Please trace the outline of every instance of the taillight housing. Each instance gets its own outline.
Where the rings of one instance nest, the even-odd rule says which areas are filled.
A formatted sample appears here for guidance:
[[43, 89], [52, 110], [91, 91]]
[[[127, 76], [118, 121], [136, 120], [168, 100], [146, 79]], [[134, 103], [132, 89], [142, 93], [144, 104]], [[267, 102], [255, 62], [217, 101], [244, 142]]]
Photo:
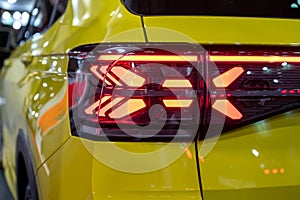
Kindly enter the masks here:
[[[186, 44], [153, 43], [143, 44], [111, 44], [104, 44], [84, 45], [76, 48], [69, 52], [68, 80], [69, 84], [69, 106], [72, 135], [95, 140], [126, 141], [172, 141], [193, 140], [199, 131], [200, 139], [204, 138], [208, 132], [212, 136], [300, 107], [300, 49], [295, 47], [245, 46], [222, 46], [210, 45], [203, 48], [198, 45]], [[218, 127], [211, 131], [207, 131], [213, 126]]]
[[[226, 116], [223, 132], [232, 129], [264, 119], [299, 107], [300, 103], [300, 49], [296, 48], [251, 46], [215, 46], [206, 48], [210, 56], [208, 66], [212, 65], [215, 67], [208, 67], [208, 72], [210, 76], [209, 81], [207, 85], [209, 89], [209, 95], [208, 110], [205, 124], [218, 124], [222, 117]], [[218, 115], [211, 117], [211, 110], [218, 110]]]
[[204, 69], [205, 59], [204, 51], [199, 49], [197, 45], [182, 44], [98, 44], [96, 45], [84, 45], [72, 50], [69, 54], [70, 58], [68, 71], [69, 87], [69, 104], [72, 134], [78, 136], [96, 140], [108, 139], [112, 141], [160, 141], [177, 139], [182, 140], [186, 139], [190, 140], [194, 138], [197, 132], [200, 119], [201, 98], [203, 90], [203, 81], [200, 70]]

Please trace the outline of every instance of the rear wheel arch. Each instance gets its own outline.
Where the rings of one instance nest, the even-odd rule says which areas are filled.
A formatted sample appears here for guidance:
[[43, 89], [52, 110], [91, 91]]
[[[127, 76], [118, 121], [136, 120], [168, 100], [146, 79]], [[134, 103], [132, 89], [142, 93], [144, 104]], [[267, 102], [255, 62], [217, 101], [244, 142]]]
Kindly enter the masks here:
[[32, 159], [31, 152], [29, 148], [28, 142], [24, 133], [22, 130], [20, 130], [17, 137], [16, 144], [16, 164], [17, 186], [17, 196], [19, 200], [28, 199], [28, 197], [30, 197], [29, 199], [34, 200], [38, 200], [38, 195], [34, 169], [32, 163]]

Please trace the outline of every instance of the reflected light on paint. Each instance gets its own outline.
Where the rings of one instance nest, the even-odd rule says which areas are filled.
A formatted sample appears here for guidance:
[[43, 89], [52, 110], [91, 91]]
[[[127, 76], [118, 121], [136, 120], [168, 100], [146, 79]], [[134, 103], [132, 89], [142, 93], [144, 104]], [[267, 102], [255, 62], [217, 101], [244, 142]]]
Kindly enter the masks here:
[[185, 150], [186, 156], [190, 159], [194, 158], [193, 157], [191, 152], [189, 148], [186, 148]]
[[265, 175], [269, 175], [270, 174], [270, 170], [269, 169], [265, 169], [264, 172]]
[[255, 149], [252, 149], [252, 154], [256, 157], [260, 156], [259, 155], [259, 152]]
[[200, 156], [200, 161], [201, 163], [205, 163], [205, 158], [202, 156]]
[[278, 170], [279, 169], [275, 168], [273, 169], [272, 170], [273, 175], [274, 174], [278, 174]]
[[275, 175], [279, 173], [284, 174], [285, 173], [285, 169], [283, 168], [277, 169], [279, 168], [273, 168], [272, 170], [268, 169], [266, 169], [264, 170], [264, 174], [268, 175], [272, 173], [273, 174]]

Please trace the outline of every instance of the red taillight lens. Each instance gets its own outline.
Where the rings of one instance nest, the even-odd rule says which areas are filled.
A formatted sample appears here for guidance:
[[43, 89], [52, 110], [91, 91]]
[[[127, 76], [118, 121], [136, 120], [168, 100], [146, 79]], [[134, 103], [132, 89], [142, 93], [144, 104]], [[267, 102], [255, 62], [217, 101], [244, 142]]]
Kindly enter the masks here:
[[139, 140], [137, 141], [164, 139], [168, 140], [174, 137], [190, 139], [196, 135], [200, 118], [200, 109], [201, 103], [199, 101], [203, 88], [199, 88], [203, 80], [199, 72], [205, 64], [203, 51], [191, 45], [183, 44], [165, 45], [161, 44], [133, 45], [125, 44], [121, 46], [113, 45], [95, 45], [79, 47], [70, 53], [69, 80], [71, 102], [70, 104], [71, 123], [73, 134], [95, 139], [100, 139], [104, 136], [112, 140]]
[[[215, 46], [214, 49], [209, 51], [211, 65], [216, 65], [217, 69], [209, 68], [210, 80], [209, 86], [210, 96], [210, 102], [211, 108], [217, 110], [221, 116], [226, 114], [226, 120], [224, 129], [227, 130], [256, 121], [266, 118], [275, 114], [299, 107], [300, 103], [300, 92], [299, 94], [300, 83], [299, 79], [300, 75], [300, 52], [296, 50], [278, 48], [278, 50], [273, 48], [262, 50], [258, 47], [248, 50], [244, 47], [235, 48], [229, 47], [222, 47], [217, 51]], [[207, 116], [207, 123], [218, 123], [219, 117], [213, 117]]]
[[198, 129], [202, 132], [200, 136], [205, 137], [207, 127], [224, 125], [223, 132], [235, 128], [296, 108], [300, 107], [300, 51], [296, 48], [285, 48], [263, 47], [225, 46], [207, 46], [205, 51], [196, 45], [184, 44], [131, 44], [113, 45], [90, 45], [78, 47], [70, 53], [69, 72], [69, 102], [72, 133], [86, 138], [97, 139], [107, 138], [120, 141], [132, 140], [136, 141], [169, 140], [176, 136], [181, 139], [194, 137]]

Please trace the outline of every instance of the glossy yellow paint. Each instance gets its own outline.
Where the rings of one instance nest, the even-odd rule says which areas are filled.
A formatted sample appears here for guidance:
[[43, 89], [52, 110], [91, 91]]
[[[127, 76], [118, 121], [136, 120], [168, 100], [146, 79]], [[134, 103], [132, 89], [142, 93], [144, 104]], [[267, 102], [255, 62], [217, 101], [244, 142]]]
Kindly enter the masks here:
[[[43, 186], [48, 186], [42, 188], [40, 194], [43, 199], [84, 199], [88, 198], [95, 199], [122, 199], [126, 200], [137, 199], [173, 199], [177, 200], [186, 199], [201, 199], [199, 189], [195, 159], [195, 150], [193, 144], [188, 150], [189, 153], [184, 154], [177, 160], [169, 166], [158, 170], [144, 173], [126, 173], [107, 166], [97, 159], [98, 153], [107, 154], [114, 162], [121, 163], [127, 162], [128, 167], [141, 167], [147, 163], [135, 162], [128, 162], [128, 157], [121, 157], [108, 151], [101, 151], [108, 144], [106, 143], [89, 141], [72, 137], [67, 141], [65, 145], [56, 152], [38, 171], [39, 184]], [[152, 152], [165, 146], [160, 143], [124, 143], [117, 143], [118, 147], [128, 151], [132, 150], [139, 153], [144, 152]], [[165, 159], [173, 153], [181, 149], [183, 144], [175, 143], [161, 152], [161, 159]], [[92, 146], [93, 150], [87, 148], [87, 145]]]
[[[87, 141], [71, 136], [67, 111], [67, 65], [68, 59], [65, 53], [79, 45], [103, 42], [145, 42], [141, 18], [127, 11], [119, 0], [87, 0], [83, 1], [69, 0], [68, 7], [64, 15], [47, 31], [30, 39], [14, 51], [10, 59], [11, 65], [5, 66], [0, 78], [6, 82], [2, 86], [3, 95], [7, 100], [7, 104], [0, 109], [3, 121], [5, 174], [14, 196], [16, 197], [15, 152], [15, 140], [19, 130], [25, 131], [30, 146], [34, 169], [36, 171], [39, 194], [42, 199], [85, 199], [89, 198], [100, 199], [201, 199], [195, 157], [194, 144], [177, 160], [169, 166], [156, 171], [140, 174], [125, 173], [106, 166], [95, 158], [91, 153], [92, 148], [97, 154], [106, 143]], [[281, 190], [286, 194], [297, 191], [300, 179], [296, 169], [300, 162], [294, 158], [299, 156], [299, 150], [297, 146], [299, 126], [293, 122], [299, 120], [299, 111], [294, 111], [229, 133], [220, 137], [213, 150], [206, 157], [200, 157], [201, 173], [205, 199], [232, 198], [250, 198], [252, 193], [262, 197], [281, 198], [278, 194]], [[185, 17], [181, 16], [165, 17], [144, 17], [147, 36], [150, 42], [194, 42], [204, 44], [241, 44], [300, 45], [300, 24], [299, 20], [219, 17]], [[117, 143], [119, 147], [139, 153], [149, 152], [166, 146], [162, 143]], [[173, 144], [163, 152], [167, 155], [182, 148], [179, 144]], [[111, 156], [112, 160], [126, 162], [126, 157]], [[32, 61], [26, 64], [20, 60], [25, 55]], [[273, 187], [283, 188], [274, 192]], [[200, 150], [204, 145], [200, 142]], [[130, 166], [137, 164], [129, 162]]]
[[200, 143], [200, 158], [202, 152], [205, 152], [205, 148], [212, 144], [216, 143], [214, 147], [207, 155], [202, 157], [201, 170], [202, 180], [204, 192], [204, 199], [214, 199], [219, 198], [226, 199], [239, 198], [250, 199], [254, 197], [257, 199], [278, 199], [291, 197], [299, 194], [300, 184], [300, 173], [298, 169], [300, 164], [299, 158], [300, 152], [299, 142], [300, 137], [299, 133], [300, 125], [296, 122], [300, 120], [300, 110], [296, 110], [265, 120], [261, 121], [243, 128], [229, 132], [219, 138], [216, 142], [216, 138], [212, 138]]
[[[41, 199], [84, 199], [88, 198], [101, 199], [113, 197], [117, 199], [164, 199], [168, 198], [177, 199], [201, 199], [195, 159], [194, 145], [190, 146], [186, 153], [170, 166], [164, 168], [154, 172], [139, 174], [124, 173], [106, 166], [94, 158], [83, 144], [81, 140], [70, 135], [69, 121], [67, 111], [68, 107], [67, 94], [67, 64], [68, 60], [66, 52], [77, 46], [99, 42], [145, 42], [140, 17], [129, 13], [119, 1], [104, 0], [100, 1], [89, 0], [81, 1], [70, 0], [65, 14], [46, 32], [36, 35], [17, 48], [9, 59], [11, 66], [4, 66], [2, 76], [5, 83], [2, 95], [6, 98], [8, 103], [4, 106], [1, 113], [4, 120], [3, 132], [5, 141], [4, 150], [4, 156], [5, 173], [9, 186], [16, 199], [15, 148], [15, 142], [19, 130], [25, 133], [30, 147], [34, 170], [37, 174], [38, 191]], [[146, 149], [150, 151], [164, 147], [165, 143], [149, 143], [145, 144], [127, 143], [120, 143], [116, 145], [141, 153]], [[176, 143], [162, 152], [166, 158], [175, 151], [182, 150], [182, 144]], [[96, 149], [105, 146], [105, 143], [86, 141]], [[127, 159], [123, 157], [112, 156], [112, 160]], [[17, 99], [15, 94], [20, 94]]]
[[[7, 104], [2, 107], [3, 129], [3, 136], [5, 140], [4, 149], [4, 157], [3, 159], [7, 181], [14, 196], [16, 198], [15, 151], [15, 143], [18, 132], [21, 130], [26, 134], [30, 147], [35, 172], [47, 158], [53, 154], [70, 136], [69, 123], [67, 111], [68, 110], [67, 91], [67, 67], [68, 57], [64, 54], [71, 49], [79, 45], [105, 41], [109, 42], [111, 35], [130, 29], [137, 29], [136, 34], [124, 39], [124, 41], [144, 41], [143, 33], [139, 29], [141, 26], [140, 18], [131, 14], [121, 5], [120, 1], [74, 1], [70, 0], [65, 14], [48, 30], [43, 33], [35, 35], [12, 52], [12, 56], [8, 60], [10, 65], [3, 68], [1, 76], [5, 83], [2, 87], [3, 91], [1, 95], [7, 100]], [[83, 4], [80, 7], [77, 3]]]
[[258, 18], [223, 17], [192, 16], [165, 16], [161, 17], [144, 17], [145, 26], [147, 27], [147, 36], [151, 42], [159, 41], [168, 42], [174, 42], [174, 38], [168, 34], [162, 35], [159, 34], [159, 30], [150, 29], [154, 27], [170, 29], [186, 35], [195, 41], [201, 44], [235, 44], [239, 45], [244, 44], [269, 45], [285, 45], [300, 46], [300, 40], [299, 36], [300, 30], [300, 21], [292, 19], [280, 19]]
[[[300, 137], [299, 133], [300, 127], [297, 122], [300, 120], [299, 110], [290, 112], [227, 133], [219, 138], [212, 138], [199, 142], [201, 181], [203, 189], [203, 197], [205, 200], [224, 199], [284, 199], [293, 198], [300, 194], [300, 173], [298, 169], [300, 163], [299, 159], [300, 153], [299, 141]], [[149, 42], [183, 42], [188, 38], [192, 41], [202, 44], [234, 44], [239, 45], [244, 44], [300, 46], [300, 20], [286, 19], [247, 18], [229, 17], [215, 17], [177, 16], [167, 17], [156, 16], [154, 17], [144, 17]], [[162, 29], [171, 29], [174, 32], [178, 32], [177, 37], [172, 36], [166, 31], [159, 35]], [[216, 145], [206, 154], [208, 149], [210, 149], [211, 145]]]

